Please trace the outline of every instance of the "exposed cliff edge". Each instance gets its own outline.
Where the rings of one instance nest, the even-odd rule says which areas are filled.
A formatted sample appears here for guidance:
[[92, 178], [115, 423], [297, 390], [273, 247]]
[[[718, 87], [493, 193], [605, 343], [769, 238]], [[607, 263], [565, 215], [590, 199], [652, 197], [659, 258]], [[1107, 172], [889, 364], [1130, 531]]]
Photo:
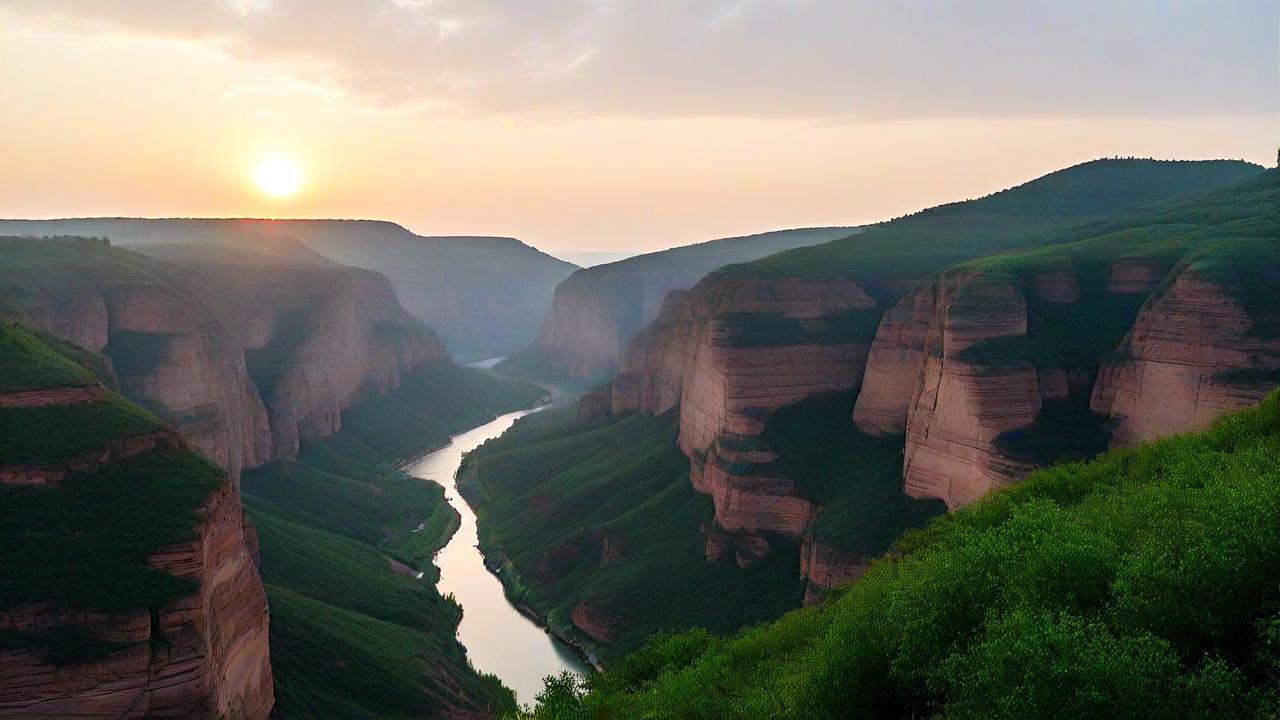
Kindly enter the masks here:
[[383, 273], [390, 281], [403, 307], [441, 335], [452, 353], [482, 358], [513, 353], [535, 340], [537, 328], [549, 308], [555, 287], [578, 268], [509, 237], [423, 237], [391, 222], [359, 220], [158, 219], [86, 218], [42, 221], [0, 220], [0, 234], [108, 236], [115, 244], [149, 245], [180, 242], [274, 255], [286, 260], [321, 265], [339, 263]]
[[709, 272], [724, 265], [752, 260], [785, 249], [826, 242], [857, 233], [859, 228], [839, 227], [786, 230], [717, 240], [655, 252], [577, 271], [557, 286], [550, 310], [542, 322], [537, 342], [519, 362], [538, 364], [549, 372], [576, 381], [607, 377], [614, 369], [629, 339], [657, 317], [664, 298], [674, 290], [687, 290]]
[[[830, 577], [846, 579], [884, 547], [860, 540], [884, 522], [856, 529], [849, 495], [804, 481], [764, 431], [779, 409], [824, 393], [852, 392], [850, 443], [867, 451], [855, 460], [897, 465], [905, 492], [916, 498], [940, 498], [954, 508], [1058, 458], [1086, 456], [1106, 447], [1109, 426], [1088, 402], [1100, 362], [1120, 345], [1147, 297], [1169, 282], [1165, 276], [1194, 252], [1228, 258], [1232, 245], [1214, 241], [1226, 235], [1274, 237], [1276, 225], [1270, 213], [1275, 174], [1241, 162], [1101, 161], [1078, 166], [979, 200], [944, 206], [877, 226], [854, 238], [798, 249], [712, 273], [686, 293], [673, 293], [654, 322], [628, 344], [611, 384], [584, 400], [583, 417], [600, 416], [608, 392], [610, 413], [678, 411], [680, 450], [691, 459], [691, 483], [714, 500], [716, 528], [757, 538], [735, 546], [734, 556], [747, 563], [784, 537], [805, 542], [806, 568], [816, 568], [810, 590], [818, 593]], [[1215, 382], [1236, 382], [1226, 396], [1257, 399], [1265, 383], [1241, 389], [1241, 379], [1272, 371], [1269, 346], [1243, 338], [1248, 328], [1236, 323], [1237, 362], [1200, 370]], [[875, 501], [899, 514], [920, 512], [908, 502], [884, 494]], [[894, 439], [906, 453], [897, 458], [874, 442], [877, 437]], [[1169, 200], [1199, 191], [1201, 199], [1160, 210]], [[1022, 244], [1040, 249], [1009, 253]], [[1146, 347], [1136, 328], [1133, 345]]]
[[7, 271], [0, 272], [0, 312], [109, 357], [125, 394], [171, 421], [187, 440], [238, 477], [240, 469], [296, 454], [300, 438], [320, 437], [338, 430], [341, 412], [363, 392], [384, 392], [398, 385], [401, 375], [429, 362], [446, 361], [444, 347], [431, 331], [402, 311], [387, 280], [375, 273], [325, 264], [299, 263], [270, 256], [195, 246], [147, 246], [155, 258], [89, 241], [5, 239], [0, 244]]
[[[0, 525], [0, 573], [8, 580], [0, 593], [0, 716], [52, 715], [82, 717], [199, 716], [265, 719], [274, 702], [267, 632], [266, 598], [244, 538], [239, 492], [226, 473], [194, 453], [171, 429], [97, 382], [90, 373], [38, 335], [14, 324], [0, 324], [0, 423], [6, 428], [0, 452], [0, 493], [6, 509]], [[33, 477], [30, 468], [55, 469]]]

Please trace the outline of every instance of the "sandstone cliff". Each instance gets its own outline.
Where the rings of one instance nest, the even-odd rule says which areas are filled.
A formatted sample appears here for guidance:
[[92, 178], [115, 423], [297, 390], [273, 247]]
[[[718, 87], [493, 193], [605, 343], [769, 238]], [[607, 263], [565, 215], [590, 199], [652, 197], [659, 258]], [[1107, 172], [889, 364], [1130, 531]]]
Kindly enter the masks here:
[[125, 394], [170, 420], [188, 441], [238, 477], [240, 469], [296, 455], [300, 439], [327, 436], [338, 429], [342, 411], [364, 393], [382, 393], [399, 385], [401, 375], [427, 363], [448, 361], [441, 340], [402, 310], [387, 279], [373, 272], [324, 264], [302, 263], [224, 249], [214, 251], [196, 246], [145, 246], [155, 258], [87, 242], [4, 240], [2, 249], [18, 263], [38, 256], [47, 270], [0, 276], [0, 288], [10, 288], [0, 311], [111, 358]]
[[543, 321], [536, 345], [529, 350], [549, 369], [575, 380], [602, 377], [612, 372], [629, 339], [657, 317], [663, 301], [674, 290], [687, 290], [708, 273], [726, 264], [751, 260], [789, 248], [830, 241], [857, 233], [857, 227], [787, 230], [743, 237], [728, 238], [646, 254], [607, 264], [579, 270], [557, 286], [550, 310]]
[[[1280, 379], [1280, 338], [1274, 333], [1280, 314], [1279, 285], [1248, 291], [1233, 274], [1215, 273], [1194, 260], [1174, 272], [1160, 292], [1151, 297], [1116, 352], [1104, 361], [1092, 394], [1091, 408], [1116, 419], [1112, 444], [1131, 445], [1176, 432], [1205, 427], [1224, 411], [1257, 404]], [[1280, 282], [1273, 260], [1269, 282]], [[1266, 269], [1266, 263], [1240, 269], [1255, 272]]]
[[[806, 533], [825, 508], [780, 469], [777, 453], [760, 436], [775, 411], [807, 397], [859, 387], [851, 422], [866, 437], [905, 437], [904, 488], [912, 497], [941, 498], [951, 507], [973, 501], [991, 488], [1014, 482], [1038, 464], [1090, 454], [1106, 445], [1106, 434], [1100, 407], [1115, 394], [1100, 388], [1091, 413], [1089, 399], [1100, 363], [1124, 337], [1143, 303], [1185, 254], [1203, 248], [1214, 231], [1186, 232], [1197, 223], [1231, 223], [1267, 212], [1270, 200], [1254, 198], [1257, 167], [1226, 163], [1103, 162], [1071, 168], [981, 200], [947, 205], [868, 229], [856, 237], [788, 252], [709, 274], [687, 293], [672, 294], [653, 322], [626, 346], [611, 385], [611, 412], [679, 410], [679, 448], [691, 459], [691, 483], [715, 501], [717, 527], [756, 536], [767, 545], [775, 537], [803, 539], [813, 588], [823, 587], [822, 577], [848, 577], [865, 559], [840, 547], [813, 542]], [[1249, 360], [1198, 371], [1221, 382], [1225, 371], [1270, 372], [1265, 346], [1232, 340]], [[1230, 186], [1205, 196], [1230, 212], [1180, 205], [1161, 214], [1139, 214], [1180, 193]], [[571, 322], [594, 327], [585, 300]], [[726, 551], [712, 533], [706, 543], [712, 556]], [[599, 414], [601, 402], [594, 394], [584, 415]], [[1112, 372], [1153, 372], [1148, 364]], [[1022, 244], [1042, 247], [1020, 254], [1010, 251]], [[1236, 323], [1235, 339], [1249, 330]], [[952, 263], [957, 269], [932, 275]], [[1135, 358], [1156, 353], [1138, 349]]]
[[[267, 630], [268, 622], [265, 594], [245, 542], [239, 493], [228, 474], [200, 460], [174, 432], [147, 421], [122, 435], [110, 434], [120, 399], [99, 384], [79, 380], [69, 384], [35, 387], [6, 387], [0, 391], [9, 455], [0, 459], [0, 482], [42, 483], [38, 492], [3, 487], [7, 521], [21, 523], [21, 532], [2, 532], [3, 572], [14, 582], [0, 594], [0, 712], [1, 716], [265, 718], [274, 703]], [[32, 412], [84, 425], [67, 431], [78, 434], [53, 445], [29, 425]], [[25, 342], [25, 330], [11, 325], [0, 327], [7, 362], [13, 362], [14, 337]], [[29, 358], [26, 368], [40, 366], [75, 371], [70, 359]], [[159, 531], [180, 539], [134, 559], [135, 548], [152, 546]], [[105, 586], [103, 563], [112, 563], [112, 572], [130, 572], [129, 578], [111, 577], [130, 587], [112, 588]], [[72, 494], [98, 494], [93, 502], [77, 496], [59, 513], [42, 510]], [[166, 599], [117, 607], [119, 594]], [[187, 582], [192, 591], [160, 591], [170, 577]], [[165, 493], [176, 487], [173, 499], [138, 498], [135, 492]], [[46, 455], [57, 447], [80, 448], [58, 458]], [[174, 527], [183, 516], [191, 516], [192, 526]], [[145, 576], [154, 590], [132, 585]], [[88, 585], [89, 592], [67, 582], [74, 578]]]

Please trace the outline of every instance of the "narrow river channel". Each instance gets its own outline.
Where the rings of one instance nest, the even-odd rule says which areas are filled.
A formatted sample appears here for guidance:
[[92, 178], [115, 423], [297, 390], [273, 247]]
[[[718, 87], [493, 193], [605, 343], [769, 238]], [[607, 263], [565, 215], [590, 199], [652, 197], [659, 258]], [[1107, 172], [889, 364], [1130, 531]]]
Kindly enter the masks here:
[[503, 415], [490, 422], [452, 437], [451, 443], [405, 468], [410, 475], [440, 483], [445, 489], [446, 500], [461, 514], [461, 525], [448, 544], [437, 554], [436, 563], [441, 568], [440, 594], [451, 593], [464, 610], [458, 634], [476, 670], [495, 675], [516, 692], [519, 703], [531, 703], [543, 684], [543, 677], [569, 670], [582, 674], [587, 668], [574, 651], [517, 611], [506, 599], [500, 581], [486, 569], [479, 549], [475, 515], [457, 491], [455, 476], [464, 454], [491, 438], [501, 435], [520, 417], [534, 411], [526, 410]]

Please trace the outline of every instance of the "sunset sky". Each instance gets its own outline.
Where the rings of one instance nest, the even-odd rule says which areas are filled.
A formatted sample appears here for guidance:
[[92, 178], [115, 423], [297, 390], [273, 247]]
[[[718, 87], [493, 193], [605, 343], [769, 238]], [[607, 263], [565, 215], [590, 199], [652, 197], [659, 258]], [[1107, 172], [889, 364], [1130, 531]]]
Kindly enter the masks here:
[[[872, 222], [943, 201], [981, 195], [1066, 165], [1107, 155], [1244, 159], [1274, 165], [1280, 127], [1280, 3], [1275, 0], [1038, 2], [892, 2], [841, 0], [548, 0], [537, 2], [478, 0], [188, 0], [0, 0], [0, 217], [129, 216], [361, 217], [394, 220], [421, 234], [510, 234], [548, 251], [647, 250], [768, 229]], [[266, 193], [257, 177], [267, 159], [283, 159], [298, 170], [296, 191], [273, 165], [277, 194]]]

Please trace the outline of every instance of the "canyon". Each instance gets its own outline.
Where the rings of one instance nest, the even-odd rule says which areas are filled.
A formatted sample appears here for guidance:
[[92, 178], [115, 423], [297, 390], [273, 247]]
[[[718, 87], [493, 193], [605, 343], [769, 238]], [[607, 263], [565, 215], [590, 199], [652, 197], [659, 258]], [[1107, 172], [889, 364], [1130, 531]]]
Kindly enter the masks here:
[[[1237, 163], [1118, 161], [1086, 163], [979, 200], [950, 204], [865, 229], [860, 235], [714, 270], [688, 290], [669, 291], [650, 324], [625, 345], [612, 379], [582, 397], [572, 426], [530, 440], [527, 462], [537, 462], [539, 449], [623, 427], [631, 415], [675, 416], [674, 450], [688, 462], [687, 486], [710, 500], [710, 517], [693, 531], [708, 584], [725, 562], [746, 574], [758, 566], [793, 567], [809, 604], [860, 575], [903, 531], [1020, 480], [1035, 468], [1203, 425], [1224, 411], [1255, 403], [1276, 383], [1276, 285], [1280, 280], [1274, 248], [1276, 173]], [[620, 599], [645, 588], [625, 585], [627, 551], [603, 566], [596, 550], [546, 524], [545, 536], [511, 535], [541, 546], [543, 557], [523, 548], [515, 564], [526, 584], [569, 593], [543, 605], [571, 608], [561, 628], [594, 648], [629, 644], [651, 613]], [[545, 522], [600, 495], [590, 482], [575, 490], [551, 474], [530, 498], [504, 468], [518, 450], [494, 448], [493, 487], [477, 495], [509, 524]], [[623, 533], [625, 506], [594, 516], [595, 528], [624, 548], [644, 545], [643, 529]], [[796, 437], [810, 434], [841, 443], [839, 451], [797, 450]], [[829, 420], [829, 398], [849, 398], [843, 418]], [[537, 501], [537, 513], [502, 504]], [[844, 425], [840, 435], [822, 435], [832, 421]], [[591, 576], [611, 590], [591, 590]], [[489, 540], [514, 553], [500, 535]], [[573, 323], [594, 327], [579, 313]]]
[[[240, 479], [245, 470], [298, 457], [303, 445], [340, 432], [344, 413], [366, 399], [392, 392], [408, 380], [454, 369], [439, 337], [400, 306], [390, 282], [379, 274], [322, 260], [294, 243], [269, 244], [260, 251], [206, 243], [140, 245], [134, 251], [87, 238], [0, 239], [0, 312], [93, 367], [100, 377], [53, 387], [17, 387], [1, 395], [0, 412], [87, 412], [81, 408], [124, 401], [101, 384], [109, 384], [171, 427], [104, 439], [101, 445], [45, 458], [0, 457], [0, 479], [53, 493], [82, 477], [161, 455], [199, 452], [220, 465], [220, 484], [196, 509], [189, 540], [163, 548], [148, 557], [149, 565], [199, 587], [196, 593], [151, 608], [96, 611], [70, 603], [24, 603], [0, 609], [0, 631], [7, 639], [0, 677], [0, 714], [70, 714], [108, 717], [141, 715], [264, 717], [273, 705], [266, 599], [255, 563], [257, 532], [242, 519]], [[41, 639], [74, 630], [91, 643], [107, 643], [102, 659], [48, 660]], [[437, 666], [440, 682], [456, 686], [456, 697], [441, 697], [442, 708], [484, 708], [466, 664]], [[440, 642], [456, 644], [450, 625]], [[487, 411], [479, 404], [467, 416]]]

